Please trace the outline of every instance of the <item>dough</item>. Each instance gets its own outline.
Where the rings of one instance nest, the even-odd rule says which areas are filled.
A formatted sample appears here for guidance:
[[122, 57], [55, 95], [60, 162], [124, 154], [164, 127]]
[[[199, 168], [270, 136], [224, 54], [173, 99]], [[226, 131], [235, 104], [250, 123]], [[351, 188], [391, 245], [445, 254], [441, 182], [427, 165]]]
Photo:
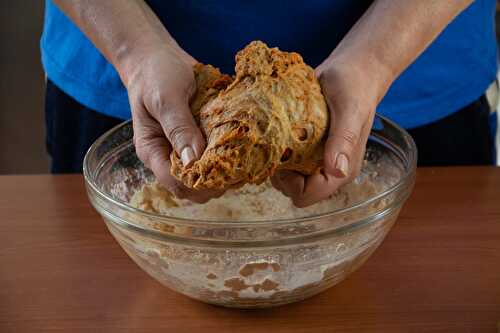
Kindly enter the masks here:
[[188, 168], [184, 167], [175, 151], [171, 155], [171, 173], [188, 187], [198, 189], [225, 189], [239, 187], [247, 183], [261, 184], [278, 170], [294, 170], [308, 175], [318, 171], [321, 164], [322, 154], [322, 140], [328, 127], [328, 112], [326, 103], [312, 68], [305, 64], [300, 54], [283, 52], [276, 48], [271, 48], [259, 41], [253, 41], [236, 55], [235, 79], [222, 74], [212, 66], [199, 64], [194, 68], [197, 85], [197, 91], [191, 103], [192, 112], [207, 140], [207, 146], [201, 158]]

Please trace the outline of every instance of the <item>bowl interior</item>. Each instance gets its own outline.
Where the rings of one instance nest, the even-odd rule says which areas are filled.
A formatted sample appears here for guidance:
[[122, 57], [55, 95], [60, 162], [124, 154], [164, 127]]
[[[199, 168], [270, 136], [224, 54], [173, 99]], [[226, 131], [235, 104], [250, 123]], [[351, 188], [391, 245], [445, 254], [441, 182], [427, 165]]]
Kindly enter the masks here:
[[[361, 183], [369, 178], [372, 183], [376, 184], [377, 192], [359, 196], [359, 200], [350, 200], [346, 206], [325, 204], [321, 207], [299, 210], [292, 206], [286, 208], [282, 211], [298, 210], [292, 215], [285, 213], [281, 216], [277, 214], [260, 218], [240, 216], [237, 221], [268, 220], [278, 221], [293, 218], [308, 218], [324, 214], [330, 214], [336, 211], [348, 209], [381, 196], [387, 195], [399, 187], [408, 182], [415, 170], [416, 158], [416, 150], [414, 142], [405, 131], [383, 117], [377, 116], [370, 136], [367, 145], [365, 156], [365, 162], [360, 175], [355, 182]], [[129, 202], [134, 193], [145, 185], [154, 181], [154, 176], [137, 157], [132, 141], [133, 134], [131, 122], [125, 122], [106, 133], [93, 145], [87, 154], [84, 164], [84, 171], [87, 182], [109, 200], [137, 212], [134, 207], [130, 207]], [[189, 208], [169, 211], [167, 215], [171, 218], [205, 221], [216, 220], [229, 221], [235, 218], [230, 216], [217, 216], [211, 217], [207, 210], [199, 209], [193, 204], [183, 201], [182, 205]], [[225, 197], [242, 195], [237, 191], [230, 191]], [[159, 215], [151, 212], [140, 212], [152, 216]], [[244, 205], [246, 201], [241, 201], [238, 205]]]

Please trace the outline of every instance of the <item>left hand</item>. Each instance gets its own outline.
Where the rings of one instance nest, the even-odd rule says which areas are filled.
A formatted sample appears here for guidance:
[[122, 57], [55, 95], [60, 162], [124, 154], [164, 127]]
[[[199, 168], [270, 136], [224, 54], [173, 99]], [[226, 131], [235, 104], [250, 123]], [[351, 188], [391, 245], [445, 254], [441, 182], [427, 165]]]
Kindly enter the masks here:
[[359, 174], [363, 161], [367, 140], [371, 129], [376, 107], [380, 98], [378, 83], [368, 79], [362, 69], [327, 59], [315, 70], [320, 83], [330, 111], [330, 127], [325, 146], [324, 159], [324, 169], [319, 173], [309, 176], [305, 176], [298, 173], [287, 171], [278, 172], [271, 180], [274, 186], [292, 199], [294, 204], [298, 207], [305, 207], [325, 199], [335, 193], [339, 187], [351, 181]]
[[142, 49], [136, 47], [135, 52], [130, 54], [127, 63], [131, 65], [119, 68], [125, 83], [128, 92], [132, 113], [134, 136], [134, 143], [137, 155], [154, 174], [157, 181], [178, 198], [187, 199], [200, 203], [206, 202], [212, 198], [222, 195], [223, 191], [197, 191], [187, 187], [170, 174], [170, 153], [175, 150], [185, 166], [190, 164], [200, 157], [205, 148], [205, 140], [192, 115], [189, 105], [189, 101], [196, 89], [196, 85], [193, 68], [196, 61], [176, 45], [165, 44], [151, 45]]

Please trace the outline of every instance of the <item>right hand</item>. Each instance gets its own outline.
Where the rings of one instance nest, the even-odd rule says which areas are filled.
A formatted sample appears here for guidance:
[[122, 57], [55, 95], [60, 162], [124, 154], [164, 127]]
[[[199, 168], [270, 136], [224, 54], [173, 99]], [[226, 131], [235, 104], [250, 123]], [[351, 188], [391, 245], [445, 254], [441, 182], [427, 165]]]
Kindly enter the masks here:
[[206, 144], [204, 138], [191, 113], [189, 106], [189, 100], [196, 90], [193, 67], [197, 61], [179, 48], [168, 46], [161, 46], [142, 53], [140, 57], [129, 61], [131, 70], [124, 81], [128, 92], [131, 108], [134, 133], [134, 142], [138, 156], [148, 168], [152, 170], [158, 182], [177, 197], [184, 198], [197, 202], [205, 202], [214, 197], [220, 196], [222, 192], [204, 191], [198, 191], [188, 188], [174, 178], [170, 173], [170, 154], [173, 148], [181, 159], [184, 165], [190, 165], [202, 155]]
[[342, 186], [352, 181], [360, 172], [362, 166], [366, 145], [371, 129], [376, 107], [387, 85], [387, 80], [375, 79], [381, 75], [376, 75], [372, 72], [371, 79], [367, 79], [369, 73], [360, 65], [346, 64], [334, 58], [325, 61], [315, 70], [329, 108], [330, 116], [330, 127], [324, 150], [324, 172], [319, 172], [309, 176], [304, 176], [295, 172], [283, 171], [275, 175], [272, 179], [273, 185], [292, 200], [297, 207], [304, 207], [314, 204], [331, 196]]

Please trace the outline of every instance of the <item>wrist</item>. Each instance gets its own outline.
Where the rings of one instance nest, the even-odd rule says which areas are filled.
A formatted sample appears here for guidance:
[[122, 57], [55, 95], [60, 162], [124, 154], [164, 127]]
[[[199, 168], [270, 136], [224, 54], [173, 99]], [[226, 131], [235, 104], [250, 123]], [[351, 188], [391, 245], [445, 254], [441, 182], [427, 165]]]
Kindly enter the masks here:
[[345, 79], [351, 82], [352, 86], [357, 87], [365, 97], [372, 99], [376, 106], [380, 102], [385, 95], [396, 78], [394, 71], [386, 64], [380, 61], [374, 56], [365, 53], [357, 55], [334, 51], [318, 68], [319, 74], [324, 73], [337, 73], [333, 75], [343, 75]]
[[177, 42], [163, 39], [145, 38], [137, 43], [125, 43], [116, 51], [113, 63], [123, 83], [127, 88], [139, 77], [140, 73], [144, 68], [144, 66], [148, 66], [148, 62], [151, 62], [153, 58], [164, 59], [181, 65], [192, 66], [197, 62], [178, 46]]

